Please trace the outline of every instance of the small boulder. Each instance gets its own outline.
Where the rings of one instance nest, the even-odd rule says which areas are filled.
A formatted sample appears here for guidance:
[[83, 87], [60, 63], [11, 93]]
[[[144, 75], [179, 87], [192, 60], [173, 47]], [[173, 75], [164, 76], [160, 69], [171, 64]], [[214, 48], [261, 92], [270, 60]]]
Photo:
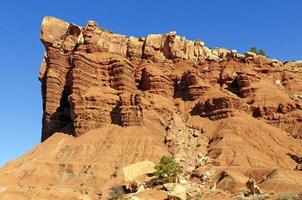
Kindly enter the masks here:
[[166, 183], [168, 184], [164, 184], [165, 189], [168, 191], [168, 198], [169, 200], [173, 199], [182, 200], [186, 200], [186, 187], [184, 185], [176, 183]]
[[195, 161], [196, 167], [199, 167], [205, 165], [209, 162], [210, 158], [206, 156], [205, 156], [201, 153], [199, 153], [198, 156]]
[[172, 132], [168, 132], [165, 138], [165, 143], [167, 143], [171, 142], [174, 138], [174, 136]]
[[246, 186], [250, 191], [250, 193], [254, 195], [255, 194], [261, 194], [261, 192], [260, 188], [256, 185], [256, 183], [255, 179], [251, 178], [246, 182]]
[[126, 188], [130, 189], [135, 188], [136, 191], [141, 185], [139, 179], [140, 179], [148, 174], [156, 172], [155, 171], [155, 165], [153, 162], [149, 161], [141, 161], [125, 167], [122, 170], [125, 184]]
[[297, 170], [302, 171], [302, 164], [298, 164], [295, 168], [295, 170]]
[[197, 130], [193, 130], [192, 132], [192, 136], [195, 137], [199, 137], [200, 135]]
[[201, 177], [201, 180], [206, 181], [208, 180], [213, 176], [214, 172], [213, 170], [208, 170], [204, 172]]
[[197, 184], [191, 184], [193, 183], [189, 184], [188, 188], [187, 189], [187, 194], [190, 198], [194, 199], [195, 198], [199, 198], [197, 197], [201, 195], [200, 188], [201, 187]]

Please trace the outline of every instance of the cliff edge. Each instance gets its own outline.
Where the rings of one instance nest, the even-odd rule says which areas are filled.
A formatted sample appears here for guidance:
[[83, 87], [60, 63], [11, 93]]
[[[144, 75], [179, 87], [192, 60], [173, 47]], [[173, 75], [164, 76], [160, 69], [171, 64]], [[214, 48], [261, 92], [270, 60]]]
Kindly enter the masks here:
[[[300, 191], [302, 186], [302, 151], [301, 147], [302, 129], [302, 62], [285, 62], [248, 52], [241, 54], [236, 51], [223, 48], [207, 48], [202, 40], [190, 41], [172, 32], [164, 34], [152, 34], [139, 38], [116, 34], [102, 28], [95, 21], [90, 21], [83, 27], [52, 17], [44, 17], [41, 28], [41, 40], [46, 49], [39, 75], [41, 83], [43, 103], [43, 116], [42, 143], [31, 151], [15, 161], [9, 163], [0, 170], [0, 198], [29, 199], [104, 199], [113, 186], [122, 182], [122, 168], [139, 161], [146, 160], [158, 162], [163, 155], [172, 155], [186, 170], [185, 181], [201, 185], [211, 191], [202, 197], [212, 199], [223, 198], [228, 199], [233, 194], [241, 191], [248, 179], [253, 178], [261, 189], [278, 193], [288, 191]], [[222, 191], [218, 195], [213, 187]], [[151, 192], [149, 196], [157, 194]], [[205, 173], [208, 177], [205, 181]]]

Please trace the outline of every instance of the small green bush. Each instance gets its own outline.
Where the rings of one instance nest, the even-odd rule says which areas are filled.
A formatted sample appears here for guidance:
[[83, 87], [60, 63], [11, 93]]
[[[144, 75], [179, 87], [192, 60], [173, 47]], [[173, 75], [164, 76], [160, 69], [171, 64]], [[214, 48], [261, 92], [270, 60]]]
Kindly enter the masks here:
[[181, 166], [177, 163], [176, 162], [172, 156], [166, 156], [162, 157], [159, 164], [155, 166], [155, 170], [156, 170], [154, 174], [156, 176], [156, 180], [157, 184], [170, 183], [176, 182], [178, 173], [179, 174], [182, 173], [183, 169], [182, 166]]
[[258, 53], [257, 48], [256, 47], [252, 47], [250, 50], [250, 52], [252, 52], [256, 54]]
[[266, 56], [266, 54], [264, 50], [262, 49], [261, 48], [258, 52], [258, 55]]
[[252, 47], [250, 50], [250, 52], [252, 52], [258, 55], [266, 56], [266, 54], [264, 50], [262, 49], [257, 50], [257, 48], [256, 47]]

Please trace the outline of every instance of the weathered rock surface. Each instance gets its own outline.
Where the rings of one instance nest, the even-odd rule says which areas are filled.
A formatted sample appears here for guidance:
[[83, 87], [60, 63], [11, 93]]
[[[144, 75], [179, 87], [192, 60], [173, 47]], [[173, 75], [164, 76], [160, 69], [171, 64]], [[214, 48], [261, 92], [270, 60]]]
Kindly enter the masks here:
[[251, 191], [249, 192], [253, 195], [261, 194], [261, 190], [260, 189], [257, 185], [255, 179], [252, 178], [250, 179], [246, 182], [246, 187]]
[[[213, 119], [221, 119], [232, 115], [235, 110], [243, 110], [250, 113], [255, 117], [260, 117], [290, 133], [295, 137], [300, 137], [301, 127], [301, 99], [298, 98], [302, 89], [295, 82], [301, 82], [301, 76], [297, 76], [298, 71], [289, 66], [299, 66], [299, 62], [287, 63], [276, 68], [276, 61], [247, 52], [242, 60], [235, 51], [230, 51], [221, 48], [209, 49], [200, 41], [192, 42], [171, 32], [166, 34], [152, 34], [144, 38], [137, 38], [114, 34], [101, 28], [94, 22], [90, 20], [84, 28], [50, 17], [45, 17], [42, 24], [41, 39], [47, 50], [41, 66], [40, 79], [42, 83], [42, 92], [44, 109], [42, 141], [46, 139], [54, 133], [63, 130], [74, 135], [80, 135], [92, 129], [104, 126], [105, 124], [112, 123], [124, 126], [143, 125], [144, 121], [142, 101], [144, 94], [148, 92], [170, 98], [181, 98], [185, 101], [197, 101], [193, 113]], [[211, 88], [217, 88], [216, 92], [206, 92]], [[271, 95], [270, 90], [276, 90], [275, 94]], [[231, 92], [237, 96], [231, 96], [227, 91]], [[227, 89], [223, 92], [221, 88]], [[268, 87], [263, 87], [264, 83]], [[217, 59], [213, 59], [216, 55]]]
[[[215, 194], [216, 188], [231, 192], [237, 192], [246, 185], [249, 178], [253, 178], [261, 189], [279, 192], [290, 190], [299, 191], [302, 186], [301, 162], [295, 158], [302, 158], [301, 140], [302, 136], [302, 79], [301, 62], [290, 62], [284, 63], [248, 52], [244, 55], [221, 48], [209, 49], [201, 40], [191, 41], [172, 32], [165, 34], [152, 34], [139, 38], [112, 33], [102, 28], [95, 21], [89, 21], [83, 28], [52, 17], [45, 17], [42, 22], [41, 40], [45, 47], [45, 51], [39, 75], [41, 83], [43, 103], [43, 122], [42, 139], [43, 143], [19, 159], [8, 164], [0, 171], [0, 199], [63, 199], [106, 199], [112, 186], [123, 182], [122, 168], [133, 163], [145, 160], [156, 162], [164, 155], [171, 154], [186, 168], [181, 180], [183, 185], [191, 181], [213, 191], [203, 195], [223, 199], [222, 194]], [[162, 199], [166, 195], [153, 189], [141, 192], [139, 198]], [[223, 193], [226, 199], [231, 196]]]
[[155, 172], [155, 165], [153, 162], [149, 161], [141, 161], [125, 167], [122, 170], [125, 183], [126, 186], [133, 184], [137, 184], [138, 179], [142, 177]]

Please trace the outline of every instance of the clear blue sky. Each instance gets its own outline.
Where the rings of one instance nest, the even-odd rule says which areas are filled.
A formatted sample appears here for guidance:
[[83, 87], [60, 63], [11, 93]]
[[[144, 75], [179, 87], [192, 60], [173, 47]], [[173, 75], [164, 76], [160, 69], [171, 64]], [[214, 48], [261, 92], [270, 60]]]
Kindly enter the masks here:
[[264, 49], [269, 56], [284, 60], [302, 60], [302, 0], [296, 0], [206, 0], [97, 0], [93, 1], [33, 0], [8, 0], [0, 2], [0, 73], [1, 77], [0, 82], [0, 166], [26, 152], [39, 143], [40, 138], [42, 107], [40, 91], [40, 84], [37, 80], [40, 62], [44, 51], [39, 39], [40, 25], [43, 16], [49, 15], [55, 16], [82, 26], [87, 20], [94, 19], [103, 27], [118, 33], [136, 36], [144, 36], [149, 33], [164, 33], [174, 30], [190, 39], [203, 39], [208, 47], [225, 47], [243, 52], [254, 46]]

